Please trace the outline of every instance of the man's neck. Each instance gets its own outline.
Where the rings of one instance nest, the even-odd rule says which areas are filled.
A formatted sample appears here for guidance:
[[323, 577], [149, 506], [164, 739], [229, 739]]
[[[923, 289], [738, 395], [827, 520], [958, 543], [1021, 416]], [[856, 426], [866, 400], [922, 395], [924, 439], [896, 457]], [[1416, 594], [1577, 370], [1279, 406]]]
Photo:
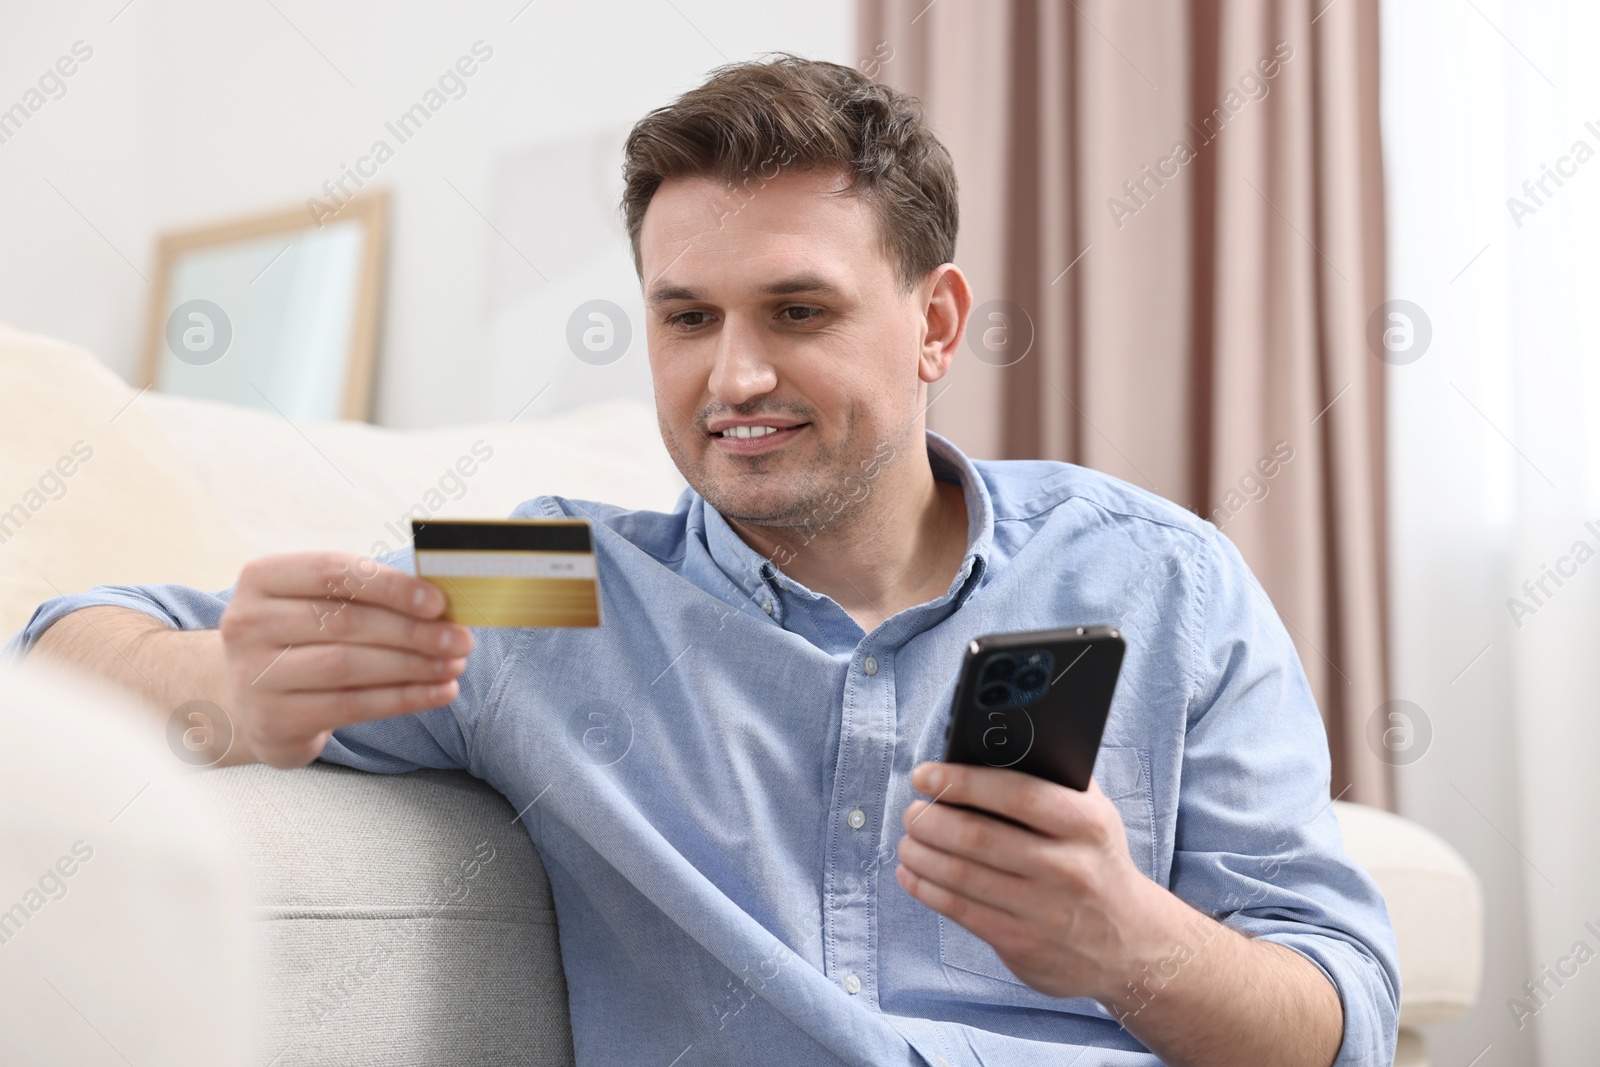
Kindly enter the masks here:
[[867, 496], [828, 522], [811, 527], [767, 527], [729, 519], [729, 526], [757, 552], [773, 560], [787, 577], [836, 601], [867, 633], [900, 611], [944, 595], [959, 570], [968, 544], [968, 516], [962, 487], [935, 480], [923, 452], [920, 464], [904, 463], [905, 470], [888, 470], [873, 483]]

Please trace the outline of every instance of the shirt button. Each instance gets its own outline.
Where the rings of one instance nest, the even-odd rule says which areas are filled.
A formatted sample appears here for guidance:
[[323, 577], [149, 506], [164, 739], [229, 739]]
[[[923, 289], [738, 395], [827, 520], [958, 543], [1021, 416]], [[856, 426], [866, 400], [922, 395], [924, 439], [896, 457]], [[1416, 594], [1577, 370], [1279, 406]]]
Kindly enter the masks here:
[[769, 616], [773, 614], [774, 607], [771, 598], [764, 598], [761, 604], [762, 610]]
[[864, 660], [862, 664], [862, 669], [868, 676], [872, 676], [876, 674], [879, 667], [878, 662], [874, 657], [869, 655]]
[[852, 995], [859, 993], [861, 988], [861, 981], [858, 976], [852, 973], [846, 976], [843, 983], [845, 990]]
[[866, 821], [865, 813], [859, 808], [855, 808], [848, 812], [846, 821], [851, 828], [858, 829], [862, 827]]

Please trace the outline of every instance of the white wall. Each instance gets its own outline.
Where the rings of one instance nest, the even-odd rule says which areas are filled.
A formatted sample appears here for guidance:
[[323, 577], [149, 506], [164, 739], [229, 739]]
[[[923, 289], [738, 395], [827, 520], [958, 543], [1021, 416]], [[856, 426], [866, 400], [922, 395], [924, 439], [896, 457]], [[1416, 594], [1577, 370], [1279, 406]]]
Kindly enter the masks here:
[[7, 0], [0, 15], [0, 109], [10, 109], [80, 39], [93, 53], [65, 83], [65, 96], [47, 102], [0, 146], [0, 288], [0, 319], [24, 328], [56, 334], [91, 348], [119, 370], [131, 369], [137, 334], [144, 320], [155, 208], [150, 192], [151, 124], [146, 107], [144, 35], [134, 9], [111, 21], [116, 7], [74, 14], [59, 6]]
[[[565, 320], [578, 302], [606, 297], [636, 316], [639, 296], [620, 225], [574, 196], [601, 201], [579, 166], [592, 143], [613, 141], [637, 118], [696, 84], [715, 65], [776, 49], [853, 64], [854, 4], [848, 0], [762, 4], [725, 0], [438, 3], [150, 0], [48, 5], [6, 0], [0, 8], [0, 108], [10, 107], [78, 39], [94, 54], [0, 151], [0, 320], [83, 344], [127, 378], [137, 367], [156, 237], [160, 231], [303, 203], [386, 133], [382, 125], [413, 103], [479, 39], [494, 52], [451, 100], [381, 168], [377, 179], [395, 194], [388, 299], [380, 348], [375, 421], [405, 427], [513, 416], [544, 384], [549, 386], [522, 417], [553, 413], [608, 394], [650, 396], [642, 338], [612, 367], [589, 367], [565, 351]], [[556, 196], [542, 215], [497, 235], [489, 223], [520, 204], [505, 182], [541, 169]], [[534, 246], [569, 214], [584, 221], [561, 248]], [[620, 157], [592, 169], [614, 204]]]

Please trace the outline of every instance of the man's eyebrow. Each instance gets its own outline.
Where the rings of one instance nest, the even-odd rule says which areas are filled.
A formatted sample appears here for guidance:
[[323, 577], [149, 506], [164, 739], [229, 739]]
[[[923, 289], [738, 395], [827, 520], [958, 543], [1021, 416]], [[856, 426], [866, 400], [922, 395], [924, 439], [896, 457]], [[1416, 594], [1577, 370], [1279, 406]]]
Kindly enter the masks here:
[[[761, 287], [759, 293], [765, 296], [784, 296], [800, 294], [840, 295], [841, 289], [822, 275], [807, 272], [780, 279]], [[702, 298], [698, 292], [686, 286], [671, 284], [663, 284], [650, 291], [647, 303], [652, 306], [679, 301], [694, 301]]]
[[840, 289], [821, 274], [806, 272], [776, 281], [765, 286], [760, 290], [763, 295], [778, 296], [812, 293], [824, 295], [839, 295]]
[[685, 286], [668, 284], [656, 287], [650, 292], [647, 303], [652, 306], [675, 301], [692, 301], [698, 298], [698, 294], [693, 290]]

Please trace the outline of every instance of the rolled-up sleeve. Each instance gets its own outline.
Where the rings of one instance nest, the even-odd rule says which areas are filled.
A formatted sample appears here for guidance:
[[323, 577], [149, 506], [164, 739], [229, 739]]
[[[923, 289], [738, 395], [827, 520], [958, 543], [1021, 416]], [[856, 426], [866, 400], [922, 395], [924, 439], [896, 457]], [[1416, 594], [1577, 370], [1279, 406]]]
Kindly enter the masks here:
[[1279, 616], [1231, 542], [1218, 534], [1199, 556], [1201, 594], [1191, 666], [1192, 693], [1186, 726], [1171, 885], [1177, 895], [1241, 933], [1281, 944], [1304, 955], [1323, 971], [1337, 990], [1344, 1012], [1344, 1040], [1335, 1063], [1341, 1067], [1392, 1062], [1396, 1044], [1400, 983], [1394, 935], [1383, 898], [1375, 883], [1346, 853], [1330, 796], [1330, 764], [1326, 732], [1295, 649]]
[[[333, 733], [319, 759], [379, 773], [399, 773], [421, 768], [455, 769], [467, 766], [467, 741], [457, 712], [483, 696], [485, 663], [494, 652], [480, 645], [469, 658], [468, 669], [461, 679], [461, 693], [453, 704], [416, 713], [351, 725]], [[216, 629], [236, 587], [212, 593], [176, 584], [100, 585], [85, 592], [57, 597], [39, 605], [26, 625], [0, 649], [0, 659], [23, 657], [51, 625], [70, 613], [92, 607], [109, 606], [138, 610], [177, 630]], [[411, 550], [407, 548], [375, 557], [375, 562], [414, 574]]]
[[38, 606], [24, 628], [11, 637], [0, 653], [6, 658], [19, 658], [26, 654], [49, 627], [70, 613], [92, 607], [108, 606], [127, 608], [143, 612], [175, 629], [207, 629], [216, 627], [232, 593], [232, 589], [211, 593], [176, 584], [135, 585], [98, 585], [85, 592], [55, 597]]

